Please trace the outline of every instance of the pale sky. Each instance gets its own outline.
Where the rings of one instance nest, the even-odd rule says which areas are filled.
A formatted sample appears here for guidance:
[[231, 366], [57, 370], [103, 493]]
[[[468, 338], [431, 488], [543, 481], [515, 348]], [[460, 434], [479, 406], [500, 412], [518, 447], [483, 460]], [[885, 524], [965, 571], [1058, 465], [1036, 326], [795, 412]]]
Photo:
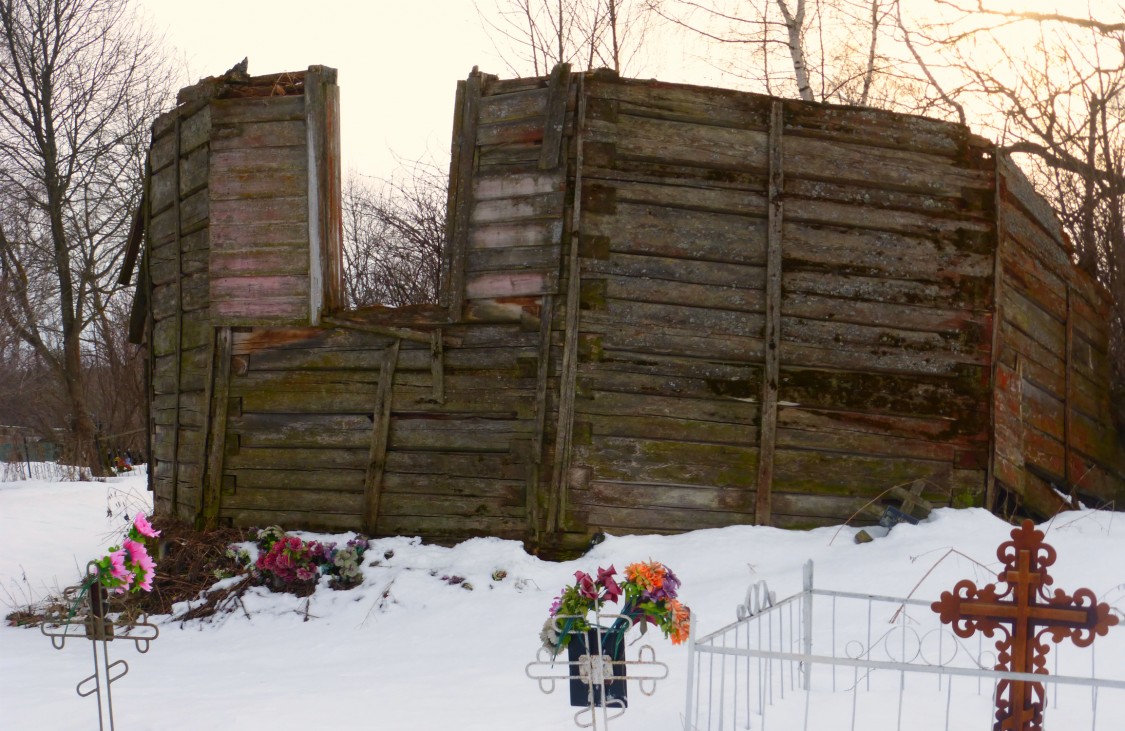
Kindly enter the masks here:
[[[187, 68], [184, 84], [223, 72], [247, 56], [251, 75], [304, 69], [316, 63], [339, 69], [344, 170], [381, 177], [391, 176], [402, 161], [426, 158], [442, 166], [447, 165], [456, 81], [465, 78], [474, 65], [504, 78], [512, 76], [481, 24], [473, 0], [322, 0], [318, 3], [289, 0], [135, 0], [139, 10]], [[732, 81], [682, 46], [682, 37], [649, 37], [643, 66], [628, 75], [709, 85], [732, 85]], [[1078, 0], [1072, 8], [1055, 0], [992, 0], [990, 6], [1089, 14], [1116, 20], [1120, 3], [1112, 0]], [[493, 10], [496, 0], [478, 0], [482, 9]], [[1034, 25], [1018, 26], [1034, 35]], [[902, 0], [907, 8], [919, 0]]]
[[407, 161], [431, 154], [443, 166], [448, 156], [456, 80], [465, 78], [475, 64], [487, 72], [507, 75], [476, 15], [472, 0], [323, 0], [316, 2], [281, 0], [138, 0], [139, 9], [188, 67], [187, 84], [205, 76], [220, 74], [247, 56], [251, 75], [300, 70], [317, 63], [339, 69], [344, 169], [379, 176], [389, 176], [395, 167], [395, 153]]

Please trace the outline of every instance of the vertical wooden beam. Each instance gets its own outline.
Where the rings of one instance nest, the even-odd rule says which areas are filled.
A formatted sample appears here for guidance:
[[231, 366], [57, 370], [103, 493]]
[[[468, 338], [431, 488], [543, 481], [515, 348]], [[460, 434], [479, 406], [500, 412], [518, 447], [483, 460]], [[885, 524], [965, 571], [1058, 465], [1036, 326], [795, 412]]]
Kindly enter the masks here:
[[989, 434], [988, 438], [989, 450], [986, 479], [984, 507], [990, 511], [995, 511], [997, 506], [996, 465], [998, 447], [997, 430], [999, 419], [998, 411], [1000, 394], [997, 390], [999, 372], [1001, 343], [1000, 334], [1003, 323], [1001, 288], [1002, 284], [1002, 258], [1005, 236], [1002, 213], [1004, 180], [1003, 175], [1002, 152], [999, 146], [995, 146], [993, 150], [994, 162], [994, 214], [995, 236], [993, 284], [991, 348], [990, 355], [990, 385]]
[[176, 274], [175, 343], [175, 393], [172, 438], [172, 488], [171, 493], [172, 515], [182, 519], [180, 514], [178, 477], [180, 460], [178, 451], [179, 443], [182, 379], [183, 274], [182, 261], [182, 230], [180, 190], [181, 118], [177, 113], [174, 124], [173, 193], [174, 237], [174, 250]]
[[465, 270], [468, 246], [470, 218], [473, 206], [472, 184], [476, 163], [476, 140], [482, 84], [482, 75], [475, 67], [458, 91], [458, 108], [460, 119], [455, 118], [455, 137], [452, 150], [450, 194], [448, 206], [447, 276], [448, 286], [445, 293], [451, 323], [461, 320], [464, 301]]
[[370, 535], [375, 535], [378, 520], [381, 500], [382, 486], [387, 454], [393, 392], [393, 383], [401, 341], [397, 339], [384, 352], [380, 368], [380, 373], [373, 413], [372, 437], [369, 454], [369, 460], [364, 482], [365, 508], [364, 524], [366, 532]]
[[341, 184], [339, 126], [339, 90], [336, 84], [336, 70], [322, 66], [309, 66], [305, 79], [305, 115], [308, 152], [308, 211], [310, 250], [309, 255], [309, 324], [318, 325], [323, 311], [340, 309], [343, 298]]
[[217, 525], [217, 520], [221, 505], [221, 494], [227, 427], [233, 341], [231, 327], [221, 327], [216, 330], [212, 372], [213, 384], [210, 388], [208, 428], [207, 439], [203, 440], [206, 461], [200, 460], [205, 466], [201, 495], [200, 523], [203, 529], [214, 529]]
[[548, 97], [546, 111], [544, 133], [538, 165], [539, 170], [548, 170], [556, 168], [560, 163], [560, 154], [566, 118], [566, 107], [569, 94], [570, 63], [558, 63], [552, 71], [548, 83]]
[[1064, 449], [1064, 476], [1066, 489], [1070, 492], [1073, 498], [1076, 487], [1072, 482], [1073, 477], [1071, 465], [1072, 421], [1073, 396], [1072, 396], [1074, 363], [1073, 358], [1074, 336], [1073, 307], [1072, 299], [1073, 295], [1073, 288], [1070, 282], [1066, 282], [1066, 291], [1065, 356], [1064, 362], [1065, 374], [1063, 405], [1064, 423], [1063, 445]]
[[564, 323], [564, 341], [559, 390], [559, 403], [552, 477], [547, 508], [547, 532], [557, 532], [562, 526], [566, 508], [567, 477], [570, 470], [571, 445], [574, 417], [574, 403], [576, 382], [580, 287], [581, 283], [579, 253], [581, 222], [583, 143], [583, 136], [586, 107], [583, 78], [580, 74], [577, 81], [578, 109], [575, 127], [576, 141], [576, 160], [573, 187], [574, 191], [567, 262], [567, 287]]
[[431, 370], [432, 388], [432, 397], [435, 403], [443, 404], [445, 399], [444, 384], [444, 370], [443, 337], [441, 327], [431, 331], [430, 338]]
[[154, 351], [154, 322], [153, 291], [151, 273], [151, 252], [152, 248], [151, 225], [152, 198], [151, 193], [151, 152], [146, 155], [145, 170], [145, 193], [143, 206], [144, 220], [144, 243], [145, 251], [141, 264], [144, 290], [146, 299], [145, 310], [145, 375], [146, 379], [145, 388], [146, 394], [145, 415], [147, 431], [146, 444], [148, 466], [146, 479], [148, 491], [154, 493], [153, 498], [154, 510], [156, 506], [155, 484], [156, 462], [154, 455], [155, 423], [154, 402], [154, 371], [156, 357]]
[[541, 520], [539, 483], [542, 473], [543, 453], [546, 436], [547, 393], [549, 385], [552, 326], [555, 296], [551, 294], [544, 294], [542, 300], [540, 315], [540, 333], [536, 379], [535, 422], [533, 440], [530, 450], [531, 463], [529, 471], [525, 502], [529, 532], [536, 546], [540, 542], [543, 525]]
[[764, 373], [762, 388], [758, 475], [756, 491], [755, 522], [759, 525], [770, 525], [772, 510], [771, 502], [775, 452], [780, 363], [783, 196], [784, 187], [783, 168], [783, 107], [781, 101], [774, 101], [771, 108], [769, 139], [768, 213]]

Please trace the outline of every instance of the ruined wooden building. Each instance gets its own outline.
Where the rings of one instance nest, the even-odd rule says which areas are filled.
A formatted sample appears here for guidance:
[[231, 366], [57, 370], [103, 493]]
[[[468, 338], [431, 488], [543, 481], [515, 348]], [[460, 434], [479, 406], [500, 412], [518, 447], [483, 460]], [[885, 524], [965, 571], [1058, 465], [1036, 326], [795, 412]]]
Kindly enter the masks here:
[[350, 311], [343, 309], [337, 90], [332, 69], [313, 67], [301, 73], [208, 80], [181, 93], [181, 103], [154, 123], [133, 329], [150, 354], [152, 484], [158, 512], [198, 523], [344, 529], [453, 541], [477, 535], [509, 536], [549, 552], [581, 547], [594, 532], [667, 532], [751, 522], [799, 528], [843, 521], [892, 486], [922, 482], [925, 497], [939, 505], [971, 500], [997, 510], [1052, 514], [1074, 496], [1100, 506], [1125, 495], [1125, 458], [1110, 415], [1106, 291], [1072, 264], [1060, 224], [1012, 163], [962, 126], [925, 118], [555, 68], [550, 77], [506, 80], [475, 72], [456, 87], [445, 272], [440, 306]]

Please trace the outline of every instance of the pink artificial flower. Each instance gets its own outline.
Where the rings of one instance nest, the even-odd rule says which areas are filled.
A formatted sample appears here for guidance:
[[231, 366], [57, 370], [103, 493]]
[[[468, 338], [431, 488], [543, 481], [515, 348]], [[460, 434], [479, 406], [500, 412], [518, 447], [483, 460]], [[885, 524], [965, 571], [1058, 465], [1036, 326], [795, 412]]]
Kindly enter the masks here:
[[152, 581], [154, 577], [156, 565], [148, 553], [144, 545], [130, 540], [126, 540], [124, 545], [125, 549], [129, 552], [131, 561], [135, 566], [140, 576], [142, 577], [138, 587], [145, 591], [151, 592], [152, 588]]
[[108, 554], [110, 561], [111, 577], [122, 582], [113, 588], [115, 594], [124, 594], [132, 585], [135, 575], [126, 568], [125, 549], [119, 549]]
[[143, 536], [153, 538], [160, 536], [161, 532], [155, 530], [147, 519], [142, 513], [138, 512], [135, 516], [133, 527]]

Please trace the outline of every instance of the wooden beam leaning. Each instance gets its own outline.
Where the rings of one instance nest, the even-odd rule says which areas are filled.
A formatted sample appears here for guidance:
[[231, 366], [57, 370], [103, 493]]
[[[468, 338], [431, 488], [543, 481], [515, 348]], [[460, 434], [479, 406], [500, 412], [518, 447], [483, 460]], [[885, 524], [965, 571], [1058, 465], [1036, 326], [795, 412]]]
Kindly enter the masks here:
[[155, 487], [156, 461], [154, 455], [155, 438], [154, 381], [154, 371], [156, 358], [154, 340], [155, 318], [153, 313], [152, 300], [151, 251], [152, 247], [151, 232], [151, 151], [146, 157], [145, 169], [144, 226], [144, 255], [141, 262], [145, 302], [144, 315], [145, 370], [145, 393], [146, 455], [148, 466], [146, 479], [148, 491], [153, 493], [154, 509], [156, 508]]
[[448, 285], [447, 298], [450, 322], [461, 320], [464, 301], [465, 270], [468, 248], [469, 224], [473, 206], [472, 184], [476, 161], [476, 140], [482, 84], [482, 74], [474, 67], [458, 96], [460, 117], [459, 134], [454, 143], [449, 205], [450, 220], [448, 246]]
[[443, 404], [445, 400], [444, 379], [444, 345], [441, 327], [430, 332], [431, 375], [432, 383], [432, 397], [435, 403]]
[[989, 450], [986, 479], [984, 506], [989, 511], [995, 511], [997, 498], [996, 477], [998, 408], [996, 388], [998, 381], [1000, 335], [1003, 321], [1001, 289], [1002, 283], [1002, 252], [1004, 245], [1004, 231], [1001, 213], [1003, 209], [1002, 193], [1004, 184], [1003, 179], [1002, 154], [1000, 146], [993, 147], [994, 170], [994, 200], [995, 248], [993, 254], [993, 279], [992, 324], [990, 363]]
[[205, 450], [205, 479], [201, 491], [201, 526], [207, 530], [216, 528], [221, 504], [221, 490], [225, 451], [233, 342], [231, 327], [222, 327], [216, 329], [214, 350], [213, 383], [209, 400], [208, 439], [204, 440]]
[[322, 310], [335, 311], [343, 306], [341, 183], [339, 127], [339, 89], [336, 85], [336, 70], [321, 66], [310, 66], [306, 75], [305, 86], [305, 108], [308, 151], [308, 194], [310, 247], [309, 288], [310, 324], [319, 325]]
[[372, 437], [364, 486], [364, 524], [366, 532], [370, 535], [375, 535], [380, 508], [383, 476], [385, 469], [389, 437], [394, 375], [396, 369], [401, 340], [396, 340], [384, 352], [380, 368], [380, 373], [373, 412]]
[[1064, 464], [1064, 482], [1066, 489], [1077, 504], [1075, 492], [1077, 486], [1073, 482], [1074, 477], [1071, 467], [1072, 426], [1073, 390], [1073, 376], [1074, 364], [1073, 359], [1074, 337], [1073, 306], [1073, 286], [1067, 281], [1065, 296], [1066, 315], [1065, 330], [1065, 354], [1064, 363], [1065, 373], [1063, 403], [1063, 411], [1064, 427], [1063, 432]]
[[769, 149], [768, 215], [764, 368], [762, 387], [758, 474], [756, 486], [755, 523], [759, 525], [769, 525], [771, 521], [771, 500], [777, 425], [777, 414], [780, 360], [783, 194], [784, 187], [782, 143], [783, 123], [783, 107], [781, 101], [774, 101], [771, 108]]
[[579, 256], [581, 218], [583, 146], [583, 128], [586, 110], [586, 101], [583, 85], [583, 76], [579, 74], [577, 82], [578, 108], [575, 128], [576, 140], [576, 157], [574, 181], [574, 195], [567, 262], [568, 280], [565, 306], [563, 355], [561, 367], [553, 472], [548, 498], [546, 527], [548, 532], [557, 532], [561, 527], [565, 513], [567, 480], [570, 469], [570, 452], [574, 418], [579, 318], [579, 305], [581, 282]]
[[179, 512], [179, 442], [182, 383], [182, 333], [184, 312], [183, 308], [182, 229], [180, 191], [181, 115], [177, 114], [174, 124], [173, 190], [174, 248], [176, 280], [175, 339], [175, 392], [172, 437], [171, 504], [171, 513], [178, 518], [182, 518]]
[[557, 168], [560, 163], [560, 154], [565, 126], [567, 99], [569, 94], [570, 64], [560, 63], [555, 66], [550, 75], [548, 83], [548, 96], [543, 139], [538, 164], [539, 170], [549, 170]]

